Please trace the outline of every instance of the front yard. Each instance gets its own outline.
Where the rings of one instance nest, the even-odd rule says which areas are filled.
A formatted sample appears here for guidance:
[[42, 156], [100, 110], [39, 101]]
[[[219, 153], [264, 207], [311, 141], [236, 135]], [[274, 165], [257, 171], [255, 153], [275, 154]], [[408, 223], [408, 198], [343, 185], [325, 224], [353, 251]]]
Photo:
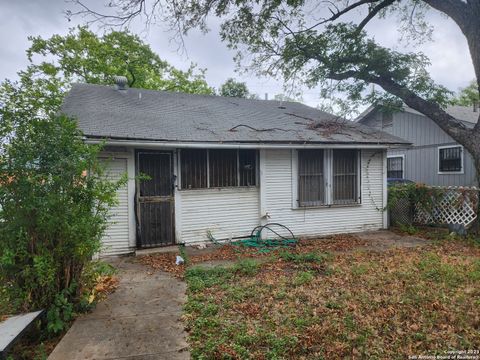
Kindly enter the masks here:
[[189, 335], [192, 358], [224, 359], [276, 359], [283, 358], [316, 359], [358, 358], [379, 359], [406, 359], [408, 355], [426, 355], [441, 354], [449, 350], [480, 350], [480, 248], [463, 240], [442, 240], [417, 248], [396, 248], [386, 251], [358, 250], [325, 252], [325, 241], [303, 242], [294, 249], [285, 249], [261, 255], [261, 259], [252, 259], [240, 254], [234, 266], [200, 267], [191, 265], [184, 274], [188, 287], [188, 299], [184, 309], [184, 319]]

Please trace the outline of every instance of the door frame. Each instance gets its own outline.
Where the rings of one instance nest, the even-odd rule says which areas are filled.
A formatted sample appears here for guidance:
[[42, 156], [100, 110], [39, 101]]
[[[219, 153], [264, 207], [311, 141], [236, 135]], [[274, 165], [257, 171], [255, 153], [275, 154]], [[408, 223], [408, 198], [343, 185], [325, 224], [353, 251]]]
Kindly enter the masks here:
[[172, 220], [171, 227], [173, 242], [169, 244], [162, 244], [151, 246], [141, 246], [141, 223], [140, 202], [139, 189], [140, 191], [139, 168], [140, 164], [139, 160], [140, 154], [168, 154], [170, 157], [170, 170], [171, 176], [175, 179], [176, 165], [175, 164], [176, 158], [175, 149], [160, 149], [162, 150], [138, 148], [134, 150], [135, 168], [135, 177], [136, 175], [135, 184], [134, 204], [136, 243], [136, 249], [145, 249], [159, 247], [171, 246], [177, 244], [176, 223], [176, 193], [175, 180], [172, 182], [171, 204], [172, 207], [171, 212]]

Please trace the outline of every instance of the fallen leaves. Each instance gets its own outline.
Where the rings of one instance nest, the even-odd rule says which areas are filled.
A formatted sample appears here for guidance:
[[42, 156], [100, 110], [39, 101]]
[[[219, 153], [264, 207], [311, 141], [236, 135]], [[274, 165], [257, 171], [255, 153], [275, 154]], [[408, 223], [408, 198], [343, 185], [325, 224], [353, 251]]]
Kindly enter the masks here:
[[[418, 248], [397, 248], [382, 252], [351, 251], [369, 244], [353, 236], [347, 235], [318, 240], [302, 240], [296, 248], [291, 250], [293, 254], [306, 254], [310, 252], [334, 252], [325, 262], [315, 263], [306, 261], [309, 257], [277, 255], [262, 263], [258, 272], [250, 275], [236, 274], [222, 282], [212, 281], [207, 287], [197, 291], [190, 290], [184, 318], [190, 333], [189, 340], [193, 354], [205, 358], [293, 358], [300, 359], [323, 358], [327, 359], [392, 358], [405, 358], [409, 355], [430, 354], [448, 349], [480, 348], [480, 302], [480, 282], [479, 249], [460, 241], [432, 244]], [[295, 278], [306, 272], [314, 275], [312, 280], [296, 287]], [[228, 258], [228, 249], [220, 255]], [[215, 312], [206, 311], [214, 306]], [[212, 252], [210, 259], [216, 256]]]
[[[189, 255], [187, 261], [189, 265], [197, 264], [209, 261], [222, 260], [237, 260], [243, 258], [264, 258], [272, 256], [281, 251], [292, 251], [296, 253], [323, 252], [344, 252], [368, 245], [368, 241], [361, 239], [354, 235], [348, 234], [342, 234], [313, 239], [301, 239], [295, 247], [287, 247], [273, 248], [267, 252], [261, 252], [256, 248], [226, 244], [218, 247], [208, 248], [203, 251], [199, 251], [195, 254]], [[178, 265], [175, 264], [177, 253], [169, 252], [171, 253], [156, 253], [139, 257], [138, 261], [156, 270], [161, 270], [169, 273], [179, 278], [183, 278], [186, 266], [184, 264]]]
[[106, 298], [107, 295], [113, 293], [117, 288], [119, 284], [119, 280], [116, 276], [106, 275], [101, 275], [96, 278], [94, 287], [92, 289], [88, 298], [88, 303], [90, 304], [97, 300], [97, 301]]

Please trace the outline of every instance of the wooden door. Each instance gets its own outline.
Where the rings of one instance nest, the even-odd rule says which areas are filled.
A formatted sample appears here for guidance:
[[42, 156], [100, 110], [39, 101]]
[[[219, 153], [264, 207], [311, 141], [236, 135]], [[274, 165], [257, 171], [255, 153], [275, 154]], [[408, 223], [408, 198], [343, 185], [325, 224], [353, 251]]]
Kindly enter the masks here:
[[137, 175], [144, 175], [148, 176], [148, 180], [140, 179], [137, 182], [137, 194], [138, 240], [138, 247], [145, 248], [171, 245], [175, 243], [174, 192], [173, 153], [169, 152], [140, 151], [137, 151]]

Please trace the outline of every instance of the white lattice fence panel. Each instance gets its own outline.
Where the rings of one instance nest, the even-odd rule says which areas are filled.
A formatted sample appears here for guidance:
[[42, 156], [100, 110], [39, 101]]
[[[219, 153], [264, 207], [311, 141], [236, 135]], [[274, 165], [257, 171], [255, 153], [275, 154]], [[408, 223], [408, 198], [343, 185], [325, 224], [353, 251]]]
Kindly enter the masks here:
[[421, 204], [415, 204], [415, 210], [414, 221], [423, 224], [460, 224], [466, 227], [470, 226], [477, 219], [477, 206], [479, 199], [479, 191], [475, 188], [444, 188], [446, 193], [435, 203], [431, 211], [426, 210]]

